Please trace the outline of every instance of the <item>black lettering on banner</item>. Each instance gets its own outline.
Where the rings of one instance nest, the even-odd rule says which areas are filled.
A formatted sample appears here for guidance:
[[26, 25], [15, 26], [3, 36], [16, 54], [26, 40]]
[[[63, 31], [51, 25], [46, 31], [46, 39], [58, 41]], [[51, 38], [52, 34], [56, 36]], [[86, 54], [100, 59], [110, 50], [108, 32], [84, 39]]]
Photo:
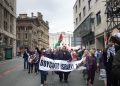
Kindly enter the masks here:
[[47, 68], [49, 65], [49, 61], [47, 61]]
[[61, 69], [64, 70], [70, 70], [74, 67], [73, 64], [61, 64]]
[[46, 67], [46, 63], [48, 62], [44, 61], [44, 67]]
[[43, 66], [43, 60], [40, 61], [40, 66]]
[[49, 68], [53, 68], [53, 63], [51, 62], [49, 62]]
[[41, 60], [40, 66], [49, 67], [50, 68], [59, 69], [59, 63], [54, 63], [49, 61]]

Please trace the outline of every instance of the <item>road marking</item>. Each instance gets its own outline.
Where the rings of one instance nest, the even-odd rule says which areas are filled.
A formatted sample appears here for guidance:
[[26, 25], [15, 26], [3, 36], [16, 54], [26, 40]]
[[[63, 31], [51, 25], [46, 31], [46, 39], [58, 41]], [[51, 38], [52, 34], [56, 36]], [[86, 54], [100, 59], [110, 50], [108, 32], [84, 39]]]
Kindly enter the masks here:
[[6, 71], [2, 73], [0, 73], [0, 78], [1, 78], [9, 74], [17, 69], [17, 68], [21, 65], [19, 64], [17, 65], [13, 68], [9, 69]]

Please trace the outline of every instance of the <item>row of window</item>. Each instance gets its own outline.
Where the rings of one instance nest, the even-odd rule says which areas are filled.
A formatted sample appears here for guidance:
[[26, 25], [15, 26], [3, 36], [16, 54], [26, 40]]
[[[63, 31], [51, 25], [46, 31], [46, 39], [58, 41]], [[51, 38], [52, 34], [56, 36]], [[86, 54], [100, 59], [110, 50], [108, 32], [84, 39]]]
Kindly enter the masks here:
[[[96, 15], [96, 21], [97, 25], [101, 24], [101, 12], [99, 11]], [[81, 12], [79, 15], [79, 23], [81, 20]], [[76, 25], [78, 25], [78, 18], [76, 18]]]
[[[25, 32], [23, 40], [24, 39], [28, 39], [28, 34], [26, 33]], [[17, 33], [17, 39], [20, 39], [21, 38], [21, 34], [19, 33]]]
[[[91, 9], [91, 1], [93, 0], [88, 0], [88, 8]], [[76, 14], [78, 10], [78, 6], [76, 4], [75, 9]], [[80, 9], [81, 4], [81, 0], [78, 1], [79, 7]], [[85, 9], [84, 7], [83, 9]], [[83, 0], [83, 1], [84, 1], [85, 0]]]
[[[83, 9], [83, 13], [82, 15], [80, 11], [79, 16], [80, 17], [76, 18], [75, 23], [77, 26], [78, 22], [82, 21], [81, 20], [83, 14], [83, 18], [86, 14], [86, 7], [84, 5]], [[99, 12], [96, 16], [97, 20], [97, 24], [100, 24], [101, 22], [101, 18], [99, 14], [100, 14]], [[92, 1], [93, 0], [88, 0], [88, 9], [90, 10], [91, 9]], [[77, 4], [75, 8], [76, 14], [78, 10]], [[79, 4], [79, 8], [81, 5], [81, 0], [79, 0], [78, 2]], [[99, 0], [95, 0], [97, 1]], [[83, 0], [83, 1], [84, 1], [85, 0]]]
[[27, 27], [21, 26], [17, 28], [17, 31], [27, 31], [31, 30], [31, 27]]
[[[5, 8], [4, 10], [4, 18], [3, 22], [4, 20], [3, 25], [5, 26], [3, 26], [5, 31], [7, 31], [11, 33], [13, 33], [14, 29], [13, 27], [14, 25], [14, 19], [13, 15], [11, 15]], [[10, 15], [10, 19], [9, 16], [8, 15]], [[9, 25], [10, 22], [10, 27]], [[1, 14], [1, 16], [2, 16], [2, 15]], [[8, 20], [9, 19], [11, 20]]]
[[6, 45], [13, 45], [13, 39], [6, 36], [5, 36], [3, 40], [3, 43]]

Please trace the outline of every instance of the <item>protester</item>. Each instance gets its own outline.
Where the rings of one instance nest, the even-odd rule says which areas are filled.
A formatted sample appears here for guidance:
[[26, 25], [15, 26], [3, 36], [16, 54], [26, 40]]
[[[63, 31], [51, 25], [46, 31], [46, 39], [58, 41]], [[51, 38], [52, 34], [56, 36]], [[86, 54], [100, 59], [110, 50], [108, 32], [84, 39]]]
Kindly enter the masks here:
[[28, 73], [32, 73], [33, 72], [33, 68], [34, 58], [33, 52], [31, 52], [28, 58]]
[[79, 60], [81, 60], [84, 52], [85, 50], [85, 48], [84, 48], [80, 50], [79, 49], [78, 54]]
[[77, 61], [78, 60], [78, 56], [76, 52], [72, 49], [71, 50], [71, 56], [73, 61]]
[[46, 52], [47, 57], [51, 59], [54, 59], [55, 55], [54, 57], [54, 51], [53, 53], [52, 49], [48, 49]]
[[[86, 51], [85, 49], [82, 57], [83, 59], [83, 66], [87, 67], [86, 66], [86, 57], [89, 56], [89, 52], [86, 48]], [[86, 79], [85, 76], [87, 76], [87, 70], [85, 68], [82, 73], [83, 73], [83, 78]]]
[[107, 86], [107, 80], [105, 67], [105, 62], [106, 64], [105, 59], [105, 55], [106, 57], [105, 53], [106, 53], [105, 49], [102, 49], [101, 56], [99, 59], [99, 69], [100, 73], [99, 76], [99, 80], [104, 80], [104, 86]]
[[90, 55], [86, 57], [86, 61], [87, 73], [88, 76], [87, 81], [87, 86], [89, 86], [90, 83], [90, 86], [93, 86], [94, 79], [95, 75], [95, 73], [97, 66], [96, 59], [94, 54], [92, 50], [90, 50]]
[[[72, 59], [72, 58], [69, 52], [66, 47], [67, 46], [63, 46], [62, 50], [59, 50], [56, 54], [55, 58], [58, 60], [60, 60], [71, 61]], [[68, 77], [70, 73], [71, 72], [64, 72], [60, 71], [56, 73], [60, 76], [59, 77], [61, 83], [64, 77], [64, 82], [67, 83], [68, 83]]]
[[[45, 86], [43, 85], [46, 84], [48, 72], [43, 70], [40, 70], [41, 78], [41, 86]], [[47, 49], [43, 48], [41, 50], [41, 58], [40, 59], [44, 58], [45, 56], [46, 58], [46, 51], [45, 50]]]
[[[120, 86], [120, 31], [118, 29], [114, 29], [111, 34], [112, 34], [110, 39], [111, 42], [113, 42], [115, 44], [115, 56], [113, 57], [113, 65], [112, 65], [112, 69], [111, 69], [111, 81], [112, 81], [111, 84], [109, 86]], [[107, 86], [108, 86], [108, 85]]]
[[39, 49], [36, 47], [35, 50], [34, 59], [35, 71], [36, 75], [37, 74], [39, 70], [39, 65], [40, 57], [41, 53]]
[[97, 49], [95, 53], [95, 55], [97, 62], [97, 68], [99, 65], [99, 60], [101, 56], [101, 54], [100, 49]]
[[24, 69], [26, 69], [27, 68], [28, 70], [28, 62], [29, 52], [28, 48], [25, 48], [25, 50], [23, 54], [24, 64]]
[[113, 43], [109, 43], [108, 46], [107, 53], [107, 57], [104, 53], [104, 55], [106, 59], [105, 58], [106, 62], [105, 67], [106, 68], [107, 80], [107, 86], [111, 86], [112, 80], [111, 72], [112, 68], [113, 58], [115, 54], [115, 49], [113, 45]]

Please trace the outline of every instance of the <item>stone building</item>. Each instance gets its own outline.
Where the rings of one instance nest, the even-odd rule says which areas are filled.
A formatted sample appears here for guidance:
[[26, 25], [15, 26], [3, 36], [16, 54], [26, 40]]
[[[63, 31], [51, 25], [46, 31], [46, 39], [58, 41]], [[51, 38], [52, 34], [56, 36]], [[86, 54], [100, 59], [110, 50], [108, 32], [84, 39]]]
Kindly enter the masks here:
[[10, 59], [16, 56], [16, 0], [0, 0], [0, 59], [4, 60], [5, 59]]
[[16, 26], [17, 40], [17, 48], [19, 49], [27, 47], [31, 50], [34, 50], [35, 47], [39, 47], [39, 49], [44, 48], [48, 48], [49, 42], [49, 26], [47, 20], [46, 23], [43, 19], [43, 15], [39, 12], [38, 11], [37, 16], [34, 16], [32, 12], [31, 14], [31, 18], [30, 16], [29, 18], [27, 14], [19, 14], [19, 16], [17, 18], [17, 26], [16, 24], [17, 28]]
[[106, 16], [105, 12], [106, 8], [105, 4], [107, 3], [105, 2], [104, 2], [101, 0], [77, 0], [73, 8], [74, 12], [73, 11], [74, 15], [74, 34], [80, 37], [81, 39], [82, 45], [89, 49], [90, 48], [100, 48], [100, 49], [105, 47], [104, 38], [104, 34], [106, 33], [104, 33], [107, 28]]

